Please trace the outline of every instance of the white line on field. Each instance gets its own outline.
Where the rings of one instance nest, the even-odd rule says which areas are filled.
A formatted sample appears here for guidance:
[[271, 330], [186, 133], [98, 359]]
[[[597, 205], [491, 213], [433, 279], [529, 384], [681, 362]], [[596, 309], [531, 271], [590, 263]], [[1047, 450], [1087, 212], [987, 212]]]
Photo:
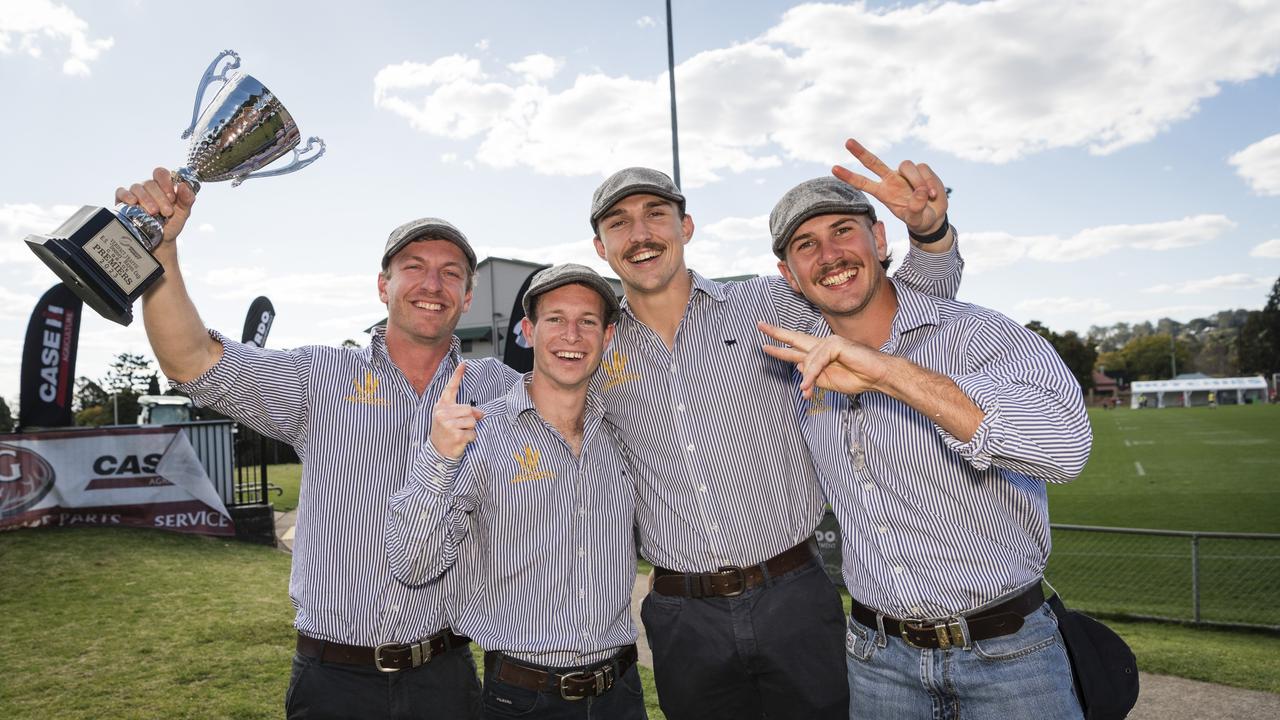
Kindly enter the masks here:
[[1136, 471], [1138, 476], [1145, 476], [1145, 471], [1141, 463], [1135, 461], [1135, 465]]

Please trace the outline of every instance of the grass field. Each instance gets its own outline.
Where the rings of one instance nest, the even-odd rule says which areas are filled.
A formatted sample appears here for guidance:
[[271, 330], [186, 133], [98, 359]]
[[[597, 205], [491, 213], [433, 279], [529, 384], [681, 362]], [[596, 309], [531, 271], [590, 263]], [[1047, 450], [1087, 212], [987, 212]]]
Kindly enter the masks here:
[[[5, 619], [0, 655], [0, 715], [4, 718], [272, 718], [280, 716], [293, 645], [292, 612], [287, 595], [289, 556], [267, 547], [141, 530], [80, 529], [0, 532], [0, 613]], [[1275, 516], [1280, 503], [1280, 406], [1248, 406], [1194, 409], [1094, 411], [1095, 451], [1083, 477], [1071, 485], [1051, 487], [1051, 513], [1057, 523], [1226, 531], [1279, 532]], [[1058, 534], [1049, 574], [1070, 605], [1104, 611], [1189, 611], [1189, 548], [1162, 540], [1130, 540], [1118, 546], [1107, 536]], [[1211, 630], [1169, 624], [1111, 621], [1111, 625], [1133, 646], [1142, 670], [1280, 693], [1280, 637], [1268, 633]], [[1201, 541], [1203, 606], [1211, 614], [1244, 607], [1245, 620], [1263, 618], [1280, 588], [1275, 543], [1229, 548]], [[276, 507], [295, 507], [300, 473], [297, 465], [270, 467], [270, 481], [284, 488]], [[650, 671], [642, 669], [652, 718], [660, 719]], [[1215, 565], [1225, 555], [1234, 562]]]
[[[1254, 405], [1208, 408], [1090, 411], [1095, 434], [1093, 454], [1082, 477], [1070, 484], [1050, 487], [1050, 510], [1053, 523], [1181, 530], [1262, 533], [1280, 533], [1280, 405]], [[1191, 538], [1065, 531], [1057, 530], [1047, 576], [1071, 604], [1097, 612], [1194, 619], [1193, 575]], [[1204, 621], [1280, 626], [1280, 610], [1272, 600], [1280, 590], [1280, 540], [1199, 539], [1198, 546], [1200, 617]]]

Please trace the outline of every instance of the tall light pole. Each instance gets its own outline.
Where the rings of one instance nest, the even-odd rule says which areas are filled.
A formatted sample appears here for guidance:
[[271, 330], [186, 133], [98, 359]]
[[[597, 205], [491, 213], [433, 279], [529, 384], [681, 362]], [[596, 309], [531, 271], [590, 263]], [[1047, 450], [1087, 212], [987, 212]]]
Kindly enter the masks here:
[[677, 188], [681, 187], [679, 156], [675, 81], [674, 74], [674, 57], [671, 0], [666, 0], [666, 15], [670, 93], [673, 165], [673, 179]]
[[1171, 366], [1172, 370], [1171, 379], [1175, 379], [1177, 375], [1176, 360], [1176, 348], [1173, 330], [1171, 328], [1170, 333], [1170, 338]]

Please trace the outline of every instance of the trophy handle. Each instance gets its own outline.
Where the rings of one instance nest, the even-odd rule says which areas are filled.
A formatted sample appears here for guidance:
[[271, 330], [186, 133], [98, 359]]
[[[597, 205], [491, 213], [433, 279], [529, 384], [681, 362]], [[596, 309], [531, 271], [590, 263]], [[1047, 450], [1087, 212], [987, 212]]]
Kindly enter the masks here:
[[[196, 125], [204, 93], [210, 84], [217, 81], [226, 82], [229, 78], [228, 72], [240, 66], [240, 57], [234, 50], [224, 50], [210, 63], [199, 83], [194, 103], [192, 116], [189, 126], [181, 135], [181, 139], [189, 139]], [[218, 63], [228, 56], [232, 58], [220, 73], [215, 73]]]
[[[294, 156], [290, 163], [281, 168], [250, 173], [234, 178], [231, 183], [232, 187], [240, 185], [244, 180], [281, 175], [291, 173], [310, 165], [324, 154], [326, 145], [323, 140], [315, 136], [309, 137], [305, 146], [293, 150]], [[311, 150], [318, 144], [318, 150], [312, 155], [304, 159], [302, 155]]]

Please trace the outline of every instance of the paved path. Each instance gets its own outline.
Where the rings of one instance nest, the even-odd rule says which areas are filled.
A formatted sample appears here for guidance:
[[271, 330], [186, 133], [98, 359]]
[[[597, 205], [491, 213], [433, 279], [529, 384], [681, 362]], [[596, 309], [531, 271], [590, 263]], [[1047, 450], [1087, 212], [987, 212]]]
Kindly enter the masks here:
[[[1139, 701], [1128, 717], [1132, 720], [1198, 720], [1208, 718], [1216, 720], [1253, 720], [1263, 718], [1280, 718], [1280, 695], [1260, 691], [1248, 690], [1174, 677], [1144, 673], [1141, 677], [1141, 689]], [[639, 617], [640, 604], [647, 591], [647, 577], [638, 576], [633, 592], [632, 613], [640, 633], [637, 644], [641, 664], [652, 668], [652, 658]], [[276, 514], [277, 537], [282, 550], [292, 551], [294, 512]]]

